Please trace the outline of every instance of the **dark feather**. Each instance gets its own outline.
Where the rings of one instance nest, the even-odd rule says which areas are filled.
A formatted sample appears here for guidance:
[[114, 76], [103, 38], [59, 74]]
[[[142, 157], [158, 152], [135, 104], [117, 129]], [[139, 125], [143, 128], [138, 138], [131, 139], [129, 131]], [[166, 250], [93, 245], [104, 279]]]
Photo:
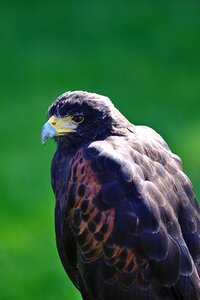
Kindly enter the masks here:
[[200, 260], [200, 225], [199, 208], [189, 180], [182, 171], [181, 160], [171, 152], [168, 146], [158, 134], [148, 127], [132, 125], [117, 111], [108, 99], [94, 94], [78, 92], [65, 94], [56, 101], [50, 109], [50, 115], [59, 112], [61, 116], [74, 110], [85, 114], [88, 118], [88, 123], [74, 135], [57, 138], [58, 148], [52, 163], [52, 184], [56, 198], [56, 208], [55, 212], [57, 244], [60, 257], [68, 275], [73, 282], [80, 290], [84, 300], [88, 300], [177, 299], [200, 299], [200, 282], [198, 271]]

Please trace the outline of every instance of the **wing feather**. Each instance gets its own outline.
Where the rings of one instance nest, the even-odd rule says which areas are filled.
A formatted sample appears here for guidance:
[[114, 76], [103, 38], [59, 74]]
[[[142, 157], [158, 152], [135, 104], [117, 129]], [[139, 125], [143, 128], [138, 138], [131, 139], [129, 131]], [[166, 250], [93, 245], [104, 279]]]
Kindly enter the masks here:
[[[108, 285], [117, 281], [120, 288], [129, 290], [142, 289], [152, 291], [159, 294], [160, 287], [175, 289], [177, 293], [183, 296], [182, 281], [191, 282], [194, 291], [193, 295], [197, 295], [200, 289], [198, 281], [197, 266], [199, 262], [200, 251], [199, 220], [199, 212], [189, 179], [182, 173], [179, 160], [162, 144], [153, 152], [151, 147], [147, 145], [141, 155], [137, 150], [136, 141], [124, 149], [123, 144], [117, 146], [117, 153], [111, 143], [105, 142], [96, 142], [78, 151], [72, 163], [67, 189], [67, 203], [66, 216], [78, 246], [83, 264], [98, 263], [98, 277], [92, 284], [101, 279]], [[90, 282], [84, 283], [91, 286]]]

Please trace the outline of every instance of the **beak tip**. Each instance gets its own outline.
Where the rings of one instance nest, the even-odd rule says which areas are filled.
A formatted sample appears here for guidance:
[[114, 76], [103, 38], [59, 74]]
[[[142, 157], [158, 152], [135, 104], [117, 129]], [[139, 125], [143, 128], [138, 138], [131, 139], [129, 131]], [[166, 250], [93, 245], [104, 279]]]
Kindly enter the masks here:
[[42, 133], [41, 136], [41, 142], [44, 146], [46, 143], [46, 139], [47, 139]]
[[42, 129], [41, 136], [41, 141], [43, 145], [47, 143], [46, 142], [47, 138], [51, 138], [56, 135], [56, 131], [49, 123], [48, 121], [43, 127]]

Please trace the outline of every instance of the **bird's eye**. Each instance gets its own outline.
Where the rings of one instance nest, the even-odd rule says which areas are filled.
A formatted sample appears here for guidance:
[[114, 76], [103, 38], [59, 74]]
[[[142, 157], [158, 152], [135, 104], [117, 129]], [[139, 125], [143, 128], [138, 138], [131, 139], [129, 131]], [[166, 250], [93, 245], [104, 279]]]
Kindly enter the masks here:
[[78, 124], [83, 122], [84, 121], [84, 117], [81, 115], [74, 115], [72, 118], [72, 122], [73, 120], [76, 124], [77, 122]]

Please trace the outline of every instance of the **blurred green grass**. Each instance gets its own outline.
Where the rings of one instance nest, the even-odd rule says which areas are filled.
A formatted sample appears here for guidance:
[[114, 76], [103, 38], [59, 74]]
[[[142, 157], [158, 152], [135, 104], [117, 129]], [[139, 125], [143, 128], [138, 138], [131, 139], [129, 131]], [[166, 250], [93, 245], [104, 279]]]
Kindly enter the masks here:
[[42, 1], [4, 0], [0, 2], [1, 70], [0, 88], [1, 116], [0, 196], [1, 201], [0, 218], [0, 298], [4, 300], [30, 299], [64, 299], [77, 300], [81, 298], [67, 278], [60, 263], [55, 244], [53, 211], [54, 207], [54, 198], [50, 184], [50, 162], [56, 146], [51, 141], [44, 148], [40, 142], [40, 129], [45, 120], [47, 108], [58, 95], [67, 90], [81, 89], [104, 94], [110, 97], [116, 105], [133, 123], [149, 125], [161, 133], [168, 142], [174, 152], [182, 157], [184, 169], [193, 182], [197, 196], [200, 198], [199, 171], [200, 167], [200, 120], [199, 116], [200, 104], [200, 38], [200, 1], [194, 1], [112, 1]]

